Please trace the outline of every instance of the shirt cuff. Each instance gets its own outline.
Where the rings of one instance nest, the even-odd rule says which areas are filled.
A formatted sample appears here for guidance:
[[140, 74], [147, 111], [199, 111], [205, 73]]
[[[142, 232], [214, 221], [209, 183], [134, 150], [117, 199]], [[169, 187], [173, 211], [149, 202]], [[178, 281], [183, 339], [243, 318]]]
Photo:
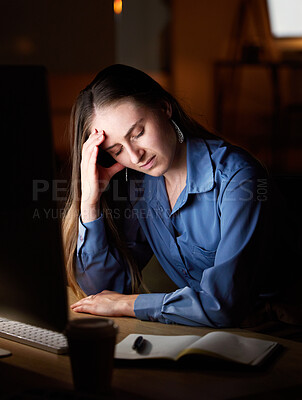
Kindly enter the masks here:
[[136, 317], [141, 320], [148, 320], [153, 321], [166, 322], [161, 313], [165, 293], [153, 293], [149, 294], [140, 294], [135, 301], [134, 306], [134, 312]]
[[84, 246], [86, 253], [95, 253], [99, 251], [99, 249], [103, 249], [107, 244], [106, 233], [103, 216], [100, 216], [99, 218], [93, 221], [84, 224], [79, 216], [78, 240], [77, 245], [77, 252], [79, 253], [83, 246]]

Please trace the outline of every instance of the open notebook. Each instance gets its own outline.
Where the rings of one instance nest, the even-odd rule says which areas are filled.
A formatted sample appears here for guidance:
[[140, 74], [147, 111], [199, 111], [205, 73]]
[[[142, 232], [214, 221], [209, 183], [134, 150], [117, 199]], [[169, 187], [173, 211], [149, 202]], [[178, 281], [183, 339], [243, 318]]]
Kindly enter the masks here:
[[193, 335], [177, 336], [143, 335], [144, 341], [143, 345], [138, 351], [132, 348], [135, 341], [139, 334], [130, 334], [122, 341], [116, 345], [115, 354], [116, 359], [130, 360], [151, 359], [168, 359], [177, 361], [186, 356], [195, 355], [208, 356], [242, 364], [253, 366], [259, 365], [271, 355], [278, 346], [277, 342], [253, 338], [249, 338], [223, 331], [214, 331], [207, 334], [202, 337]]

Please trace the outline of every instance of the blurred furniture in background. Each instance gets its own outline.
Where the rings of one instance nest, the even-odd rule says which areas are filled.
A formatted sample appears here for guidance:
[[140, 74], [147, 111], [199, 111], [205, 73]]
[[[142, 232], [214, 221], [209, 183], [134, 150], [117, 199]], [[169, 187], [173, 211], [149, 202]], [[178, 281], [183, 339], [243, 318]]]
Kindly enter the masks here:
[[[219, 132], [229, 140], [248, 149], [257, 157], [271, 170], [277, 172], [302, 172], [301, 158], [302, 154], [302, 137], [301, 133], [302, 113], [302, 76], [302, 63], [286, 61], [275, 62], [263, 61], [254, 62], [236, 61], [220, 61], [214, 65], [214, 77], [216, 97], [215, 101], [216, 125]], [[295, 80], [295, 87], [291, 80]]]
[[[292, 49], [282, 54], [277, 54], [272, 42], [273, 34], [271, 22], [272, 18], [272, 10], [276, 11], [271, 2], [258, 0], [239, 0], [233, 24], [226, 60], [214, 62], [214, 76], [215, 98], [214, 102], [215, 124], [220, 134], [230, 141], [240, 146], [244, 147], [265, 164], [268, 169], [274, 173], [302, 173], [302, 136], [300, 132], [302, 120], [302, 59], [297, 52]], [[289, 2], [288, 18], [294, 18], [297, 3]]]

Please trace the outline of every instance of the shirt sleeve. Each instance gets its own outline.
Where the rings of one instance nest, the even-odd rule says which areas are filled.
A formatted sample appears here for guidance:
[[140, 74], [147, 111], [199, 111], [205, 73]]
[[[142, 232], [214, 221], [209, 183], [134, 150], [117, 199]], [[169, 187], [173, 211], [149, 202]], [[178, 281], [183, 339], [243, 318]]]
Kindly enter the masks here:
[[200, 289], [196, 290], [188, 286], [167, 294], [160, 293], [139, 295], [136, 300], [134, 310], [137, 317], [144, 320], [153, 320], [165, 323], [177, 323], [186, 325], [197, 326], [225, 327], [237, 325], [249, 310], [250, 305], [255, 303], [259, 288], [259, 283], [265, 274], [265, 263], [263, 249], [263, 245], [266, 232], [264, 219], [266, 204], [259, 197], [257, 191], [258, 178], [262, 176], [257, 168], [247, 167], [237, 172], [221, 186], [217, 202], [217, 211], [220, 217], [220, 239], [216, 254], [214, 265], [204, 271], [200, 283]]
[[[100, 216], [97, 220], [83, 224], [79, 216], [79, 226], [76, 256], [76, 278], [78, 283], [82, 289], [87, 295], [99, 293], [103, 290], [112, 290], [121, 293], [131, 293], [131, 278], [128, 265], [116, 248], [109, 243], [105, 226], [104, 216]], [[141, 269], [145, 266], [152, 254], [151, 250], [146, 239], [141, 231], [137, 219], [129, 219], [127, 221], [127, 245], [139, 267]]]

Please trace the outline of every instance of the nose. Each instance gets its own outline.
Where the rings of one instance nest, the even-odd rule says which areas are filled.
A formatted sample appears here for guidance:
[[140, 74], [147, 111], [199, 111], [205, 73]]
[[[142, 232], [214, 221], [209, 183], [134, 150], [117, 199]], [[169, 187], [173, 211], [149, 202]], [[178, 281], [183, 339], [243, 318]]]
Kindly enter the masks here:
[[140, 148], [132, 147], [134, 146], [129, 146], [127, 150], [129, 155], [130, 160], [132, 164], [138, 164], [142, 158], [144, 154], [144, 150]]

